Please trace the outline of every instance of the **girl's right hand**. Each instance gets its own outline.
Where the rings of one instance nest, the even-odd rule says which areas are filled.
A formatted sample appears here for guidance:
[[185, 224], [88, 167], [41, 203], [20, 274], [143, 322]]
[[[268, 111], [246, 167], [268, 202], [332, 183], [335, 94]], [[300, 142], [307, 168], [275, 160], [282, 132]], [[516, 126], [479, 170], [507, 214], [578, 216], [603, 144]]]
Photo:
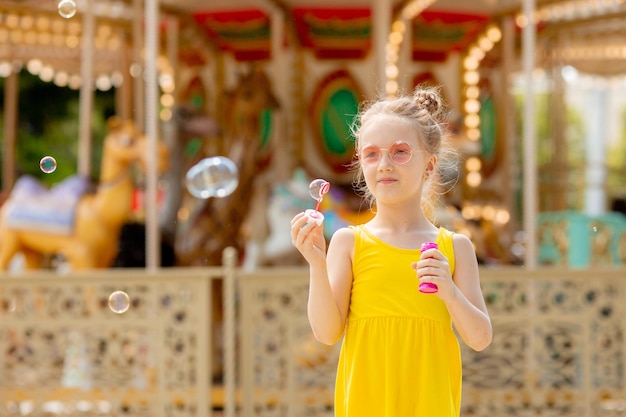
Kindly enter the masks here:
[[318, 225], [313, 221], [309, 220], [306, 214], [303, 212], [296, 215], [291, 221], [291, 233], [292, 243], [309, 264], [321, 261], [325, 261], [326, 247], [326, 243], [324, 233], [323, 223]]

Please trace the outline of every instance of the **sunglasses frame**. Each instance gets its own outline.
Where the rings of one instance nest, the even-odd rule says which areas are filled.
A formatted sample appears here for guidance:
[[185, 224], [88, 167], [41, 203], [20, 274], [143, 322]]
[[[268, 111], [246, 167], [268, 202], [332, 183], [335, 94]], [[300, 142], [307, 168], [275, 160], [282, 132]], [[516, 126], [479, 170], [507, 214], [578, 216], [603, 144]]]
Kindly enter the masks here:
[[[368, 145], [362, 148], [359, 152], [358, 157], [362, 162], [364, 164], [370, 165], [379, 163], [379, 162], [382, 157], [382, 151], [386, 151], [388, 159], [397, 165], [402, 165], [407, 164], [411, 160], [413, 155], [416, 151], [412, 145], [405, 141], [396, 141], [388, 148], [381, 148], [377, 146], [373, 145]], [[410, 154], [407, 160], [403, 162], [398, 162], [394, 160], [393, 154], [389, 153], [392, 148], [397, 145], [407, 145], [410, 150]], [[374, 161], [367, 161], [363, 154], [363, 150], [365, 150], [369, 147], [372, 147], [380, 151], [379, 157]]]

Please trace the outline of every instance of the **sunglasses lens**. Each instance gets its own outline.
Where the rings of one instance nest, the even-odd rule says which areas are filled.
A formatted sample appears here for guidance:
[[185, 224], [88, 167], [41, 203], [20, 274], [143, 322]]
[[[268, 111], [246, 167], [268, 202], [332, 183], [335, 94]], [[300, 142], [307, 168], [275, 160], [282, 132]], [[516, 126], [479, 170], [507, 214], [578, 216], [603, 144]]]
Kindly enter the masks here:
[[362, 161], [369, 164], [370, 163], [376, 163], [381, 157], [381, 149], [375, 146], [366, 146], [361, 152], [361, 156]]
[[404, 142], [398, 142], [393, 144], [389, 150], [389, 155], [393, 162], [400, 164], [404, 164], [408, 162], [411, 158], [412, 154], [412, 149], [408, 143]]

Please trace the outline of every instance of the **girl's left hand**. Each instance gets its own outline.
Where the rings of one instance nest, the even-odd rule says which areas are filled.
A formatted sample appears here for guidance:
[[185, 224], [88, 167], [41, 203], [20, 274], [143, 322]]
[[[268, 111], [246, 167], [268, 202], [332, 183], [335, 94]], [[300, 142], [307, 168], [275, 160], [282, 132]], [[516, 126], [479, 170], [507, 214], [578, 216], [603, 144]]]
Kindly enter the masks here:
[[436, 285], [439, 289], [436, 293], [440, 299], [445, 300], [453, 296], [455, 289], [455, 285], [452, 279], [447, 258], [437, 249], [432, 248], [422, 252], [419, 262], [414, 262], [410, 265], [415, 270], [420, 283], [425, 282], [430, 282]]

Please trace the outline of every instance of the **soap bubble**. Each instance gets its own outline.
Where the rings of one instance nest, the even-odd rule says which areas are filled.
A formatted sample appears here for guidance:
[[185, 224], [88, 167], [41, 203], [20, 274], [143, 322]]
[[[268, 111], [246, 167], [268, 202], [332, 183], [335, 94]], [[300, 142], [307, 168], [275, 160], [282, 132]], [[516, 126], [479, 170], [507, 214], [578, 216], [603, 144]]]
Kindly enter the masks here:
[[129, 309], [130, 305], [130, 300], [128, 295], [123, 291], [115, 291], [110, 294], [108, 301], [109, 306], [110, 310], [117, 314], [121, 314], [125, 312]]
[[40, 169], [45, 173], [51, 173], [55, 171], [57, 167], [57, 163], [55, 159], [51, 156], [44, 156], [40, 161]]
[[61, 17], [68, 19], [72, 18], [77, 12], [77, 3], [73, 0], [60, 0], [57, 6], [58, 12]]
[[330, 186], [329, 182], [323, 179], [315, 179], [310, 183], [309, 188], [309, 192], [311, 197], [316, 200], [320, 201], [323, 197], [329, 190]]
[[189, 192], [195, 197], [206, 199], [212, 197], [217, 197], [222, 198], [228, 196], [237, 188], [239, 180], [237, 167], [233, 161], [223, 156], [205, 158], [189, 169], [186, 175], [186, 185]]

